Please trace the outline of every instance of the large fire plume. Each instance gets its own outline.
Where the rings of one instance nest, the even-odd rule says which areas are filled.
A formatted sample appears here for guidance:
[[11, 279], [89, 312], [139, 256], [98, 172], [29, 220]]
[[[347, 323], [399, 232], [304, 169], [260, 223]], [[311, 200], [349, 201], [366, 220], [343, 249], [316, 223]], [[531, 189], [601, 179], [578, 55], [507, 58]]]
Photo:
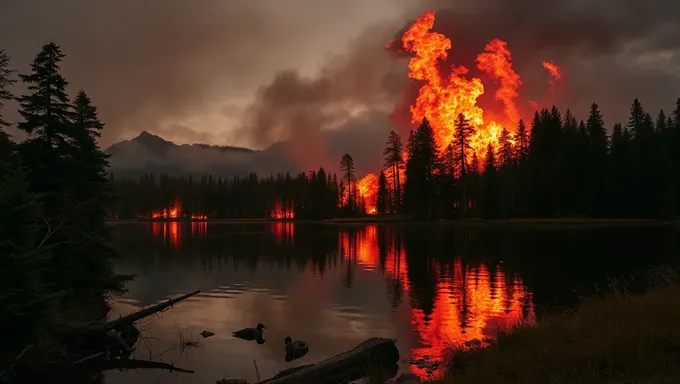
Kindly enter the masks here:
[[[461, 65], [452, 65], [446, 72], [440, 69], [441, 63], [447, 60], [449, 51], [452, 47], [451, 40], [442, 34], [431, 31], [435, 21], [435, 11], [427, 11], [405, 32], [401, 40], [404, 49], [412, 54], [409, 64], [409, 78], [422, 83], [415, 101], [410, 107], [411, 123], [416, 125], [427, 119], [435, 133], [438, 146], [442, 150], [454, 141], [455, 120], [459, 114], [463, 114], [477, 132], [471, 139], [471, 147], [479, 159], [483, 159], [490, 143], [493, 148], [497, 148], [502, 129], [507, 128], [513, 134], [522, 115], [516, 103], [522, 83], [519, 75], [512, 67], [512, 54], [505, 41], [498, 39], [491, 40], [476, 58], [477, 68], [498, 87], [494, 95], [495, 99], [502, 104], [502, 112], [486, 110], [478, 105], [478, 98], [485, 93], [485, 86], [480, 78], [469, 76], [469, 69]], [[358, 182], [360, 196], [367, 200], [374, 201], [378, 178], [373, 174], [368, 174]], [[549, 84], [552, 92], [556, 84], [561, 82], [562, 75], [560, 67], [552, 61], [543, 61], [542, 65], [550, 74]], [[533, 101], [529, 103], [533, 109], [539, 109], [539, 103]]]

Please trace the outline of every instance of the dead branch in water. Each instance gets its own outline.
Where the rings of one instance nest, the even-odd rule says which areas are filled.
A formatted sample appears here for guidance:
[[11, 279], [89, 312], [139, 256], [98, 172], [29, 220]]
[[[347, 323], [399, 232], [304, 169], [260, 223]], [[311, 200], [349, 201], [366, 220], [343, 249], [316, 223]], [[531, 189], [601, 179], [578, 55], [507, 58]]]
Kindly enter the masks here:
[[132, 323], [162, 311], [171, 306], [188, 298], [200, 293], [200, 289], [191, 293], [183, 295], [174, 299], [170, 299], [162, 303], [157, 304], [153, 306], [145, 308], [114, 320], [108, 322], [97, 327], [98, 330], [105, 331], [118, 328], [124, 325]]

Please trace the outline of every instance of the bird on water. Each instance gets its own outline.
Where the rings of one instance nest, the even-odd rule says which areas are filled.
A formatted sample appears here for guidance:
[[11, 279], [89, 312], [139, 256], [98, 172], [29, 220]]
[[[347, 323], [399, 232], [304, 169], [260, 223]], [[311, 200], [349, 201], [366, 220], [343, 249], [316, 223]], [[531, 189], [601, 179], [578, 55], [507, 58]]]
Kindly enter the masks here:
[[293, 341], [288, 335], [285, 339], [285, 347], [286, 355], [285, 357], [286, 363], [304, 356], [309, 352], [309, 348], [306, 342], [302, 341]]
[[263, 330], [267, 327], [260, 323], [254, 328], [246, 328], [233, 332], [233, 337], [240, 338], [246, 340], [262, 340], [263, 334]]

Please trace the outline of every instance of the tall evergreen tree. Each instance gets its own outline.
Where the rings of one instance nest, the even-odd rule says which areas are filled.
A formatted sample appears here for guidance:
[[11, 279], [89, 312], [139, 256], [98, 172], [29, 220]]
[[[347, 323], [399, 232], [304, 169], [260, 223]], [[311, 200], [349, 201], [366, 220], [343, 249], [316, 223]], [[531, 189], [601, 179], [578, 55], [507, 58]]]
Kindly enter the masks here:
[[0, 253], [2, 260], [0, 267], [0, 317], [4, 324], [12, 324], [11, 330], [3, 333], [3, 348], [0, 348], [0, 367], [5, 367], [25, 346], [34, 342], [44, 333], [55, 308], [55, 296], [50, 291], [50, 286], [45, 285], [44, 276], [49, 254], [48, 249], [37, 242], [41, 235], [42, 210], [37, 196], [30, 191], [25, 168], [14, 163], [10, 166], [4, 166], [0, 160]]
[[485, 218], [497, 218], [499, 211], [499, 193], [497, 173], [496, 162], [497, 162], [493, 145], [489, 144], [487, 148], [484, 164], [483, 185], [483, 201], [482, 205], [483, 209], [483, 214]]
[[402, 155], [403, 151], [403, 144], [400, 135], [392, 129], [389, 135], [383, 154], [385, 157], [384, 164], [384, 168], [391, 170], [391, 174], [394, 200], [392, 205], [394, 212], [400, 212], [401, 196], [401, 188], [400, 171], [404, 169], [404, 163]]
[[381, 171], [379, 176], [378, 183], [378, 187], [376, 199], [376, 205], [377, 211], [379, 215], [383, 215], [387, 213], [389, 209], [389, 192], [387, 178], [384, 172], [385, 171]]
[[0, 49], [0, 162], [4, 159], [8, 158], [13, 149], [14, 146], [4, 128], [10, 125], [10, 123], [4, 119], [3, 112], [6, 102], [10, 101], [13, 97], [10, 87], [17, 81], [12, 78], [13, 70], [9, 68], [10, 58], [4, 49]]
[[459, 205], [462, 209], [463, 215], [467, 214], [468, 200], [467, 192], [468, 180], [467, 174], [468, 174], [467, 164], [468, 160], [468, 151], [472, 149], [470, 141], [472, 137], [475, 133], [475, 129], [461, 112], [457, 118], [454, 127], [454, 146], [457, 156], [458, 167], [460, 171], [461, 199]]
[[437, 182], [436, 177], [437, 172], [441, 169], [439, 162], [439, 152], [433, 130], [428, 122], [425, 118], [420, 126], [415, 130], [409, 138], [408, 147], [409, 157], [406, 163], [406, 177], [404, 203], [410, 213], [420, 217], [425, 217], [430, 218], [432, 214], [432, 208], [434, 201]]
[[104, 125], [99, 119], [97, 110], [86, 93], [82, 90], [77, 93], [74, 102], [72, 128], [73, 134], [72, 171], [78, 176], [72, 183], [74, 190], [73, 194], [78, 203], [75, 219], [79, 221], [77, 227], [83, 230], [73, 232], [71, 239], [79, 242], [82, 255], [79, 262], [84, 266], [90, 261], [91, 272], [84, 275], [86, 279], [82, 282], [83, 286], [94, 287], [93, 298], [104, 292], [116, 291], [121, 288], [119, 279], [113, 274], [111, 262], [117, 255], [110, 245], [111, 237], [111, 227], [106, 224], [113, 201], [112, 189], [107, 176], [108, 156], [100, 150], [96, 140], [100, 137]]
[[59, 72], [59, 65], [64, 56], [57, 44], [49, 43], [44, 46], [31, 65], [32, 73], [19, 76], [27, 86], [29, 93], [18, 98], [20, 105], [19, 112], [23, 120], [18, 123], [18, 128], [24, 131], [28, 136], [20, 148], [23, 161], [30, 165], [29, 181], [32, 191], [40, 194], [44, 208], [46, 225], [42, 231], [47, 232], [54, 228], [61, 228], [51, 238], [52, 242], [59, 244], [53, 253], [51, 260], [53, 274], [48, 278], [56, 283], [55, 290], [70, 290], [73, 269], [79, 269], [77, 258], [73, 253], [73, 244], [69, 242], [69, 233], [63, 224], [72, 216], [78, 203], [73, 194], [72, 181], [75, 177], [72, 172], [73, 161], [71, 157], [73, 136], [72, 111], [66, 91], [67, 82]]
[[347, 209], [349, 212], [353, 212], [355, 208], [355, 198], [352, 187], [354, 186], [354, 175], [355, 171], [354, 160], [350, 154], [343, 154], [340, 164], [341, 169], [343, 172], [343, 181], [346, 188], [347, 204]]
[[588, 195], [588, 214], [597, 217], [603, 216], [606, 212], [607, 193], [606, 188], [608, 157], [608, 140], [602, 115], [597, 104], [593, 103], [591, 106], [589, 116], [586, 125], [590, 144], [587, 155], [590, 166], [588, 184], [589, 188]]

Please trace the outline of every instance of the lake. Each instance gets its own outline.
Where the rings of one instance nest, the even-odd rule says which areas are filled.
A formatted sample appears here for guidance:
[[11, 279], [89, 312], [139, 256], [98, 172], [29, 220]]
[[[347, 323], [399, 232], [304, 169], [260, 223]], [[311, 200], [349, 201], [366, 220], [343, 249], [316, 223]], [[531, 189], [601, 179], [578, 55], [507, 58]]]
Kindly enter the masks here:
[[[678, 241], [677, 232], [660, 228], [630, 229], [549, 230], [462, 228], [449, 225], [334, 225], [279, 223], [144, 223], [115, 225], [115, 245], [122, 255], [116, 271], [137, 276], [127, 285], [129, 291], [113, 303], [113, 317], [198, 289], [201, 293], [139, 324], [143, 337], [135, 353], [135, 358], [173, 363], [179, 367], [196, 371], [192, 374], [161, 371], [109, 371], [105, 377], [106, 384], [213, 383], [220, 378], [238, 378], [256, 382], [256, 366], [263, 380], [285, 368], [316, 362], [344, 351], [373, 336], [396, 338], [402, 361], [400, 369], [425, 377], [438, 371], [409, 364], [423, 358], [436, 362], [442, 359], [447, 345], [491, 337], [495, 328], [521, 321], [534, 322], [545, 310], [573, 306], [581, 295], [588, 295], [607, 284], [608, 278], [628, 275], [645, 266], [667, 261], [677, 255]], [[284, 361], [284, 337], [307, 341], [311, 352], [290, 364]], [[266, 326], [263, 345], [234, 338], [230, 332], [262, 323]], [[183, 348], [179, 346], [185, 340], [199, 341], [197, 346]], [[204, 340], [199, 334], [204, 329], [216, 334]]]

